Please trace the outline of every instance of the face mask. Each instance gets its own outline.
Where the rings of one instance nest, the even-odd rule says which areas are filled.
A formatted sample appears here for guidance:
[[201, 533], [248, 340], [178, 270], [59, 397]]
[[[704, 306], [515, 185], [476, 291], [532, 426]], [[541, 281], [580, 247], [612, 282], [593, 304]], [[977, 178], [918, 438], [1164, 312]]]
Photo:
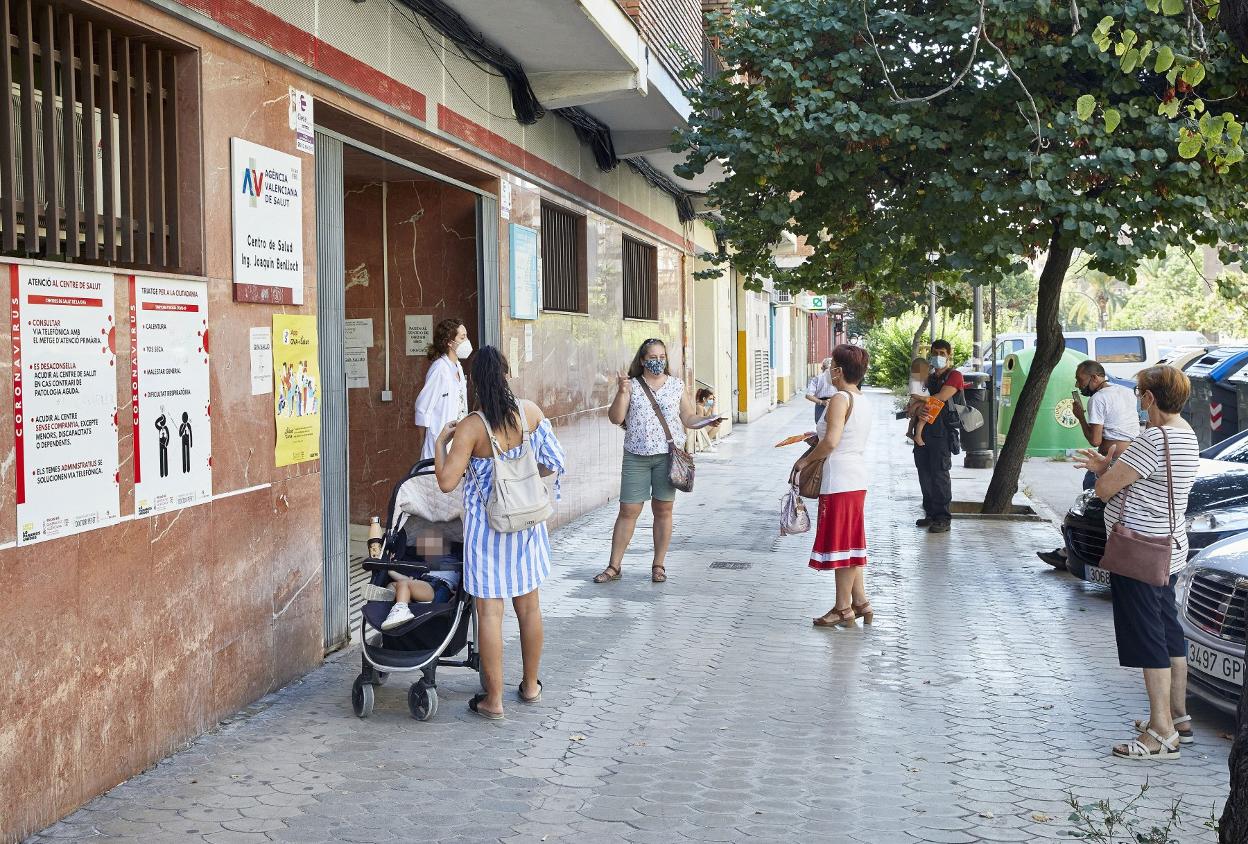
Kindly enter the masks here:
[[465, 339], [456, 346], [456, 355], [461, 360], [467, 359], [471, 354], [473, 350], [471, 342], [467, 339]]
[[1079, 387], [1079, 392], [1085, 397], [1092, 397], [1095, 391], [1089, 386]]
[[715, 403], [715, 399], [708, 399], [705, 405], [709, 408], [714, 407]]
[[937, 369], [941, 369], [945, 368], [948, 362], [947, 357], [939, 355], [935, 355], [930, 358], [931, 365]]
[[663, 374], [666, 367], [666, 361], [657, 359], [646, 359], [643, 363], [644, 368], [652, 374], [657, 376]]

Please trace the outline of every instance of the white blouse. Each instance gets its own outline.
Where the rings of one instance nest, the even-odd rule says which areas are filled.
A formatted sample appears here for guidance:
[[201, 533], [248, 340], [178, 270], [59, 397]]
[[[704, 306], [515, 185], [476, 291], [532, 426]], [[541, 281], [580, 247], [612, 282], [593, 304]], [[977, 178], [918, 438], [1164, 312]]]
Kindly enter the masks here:
[[436, 438], [449, 422], [462, 420], [468, 414], [467, 386], [462, 367], [457, 361], [453, 362], [448, 356], [444, 355], [435, 360], [429, 368], [424, 385], [415, 401], [415, 425], [427, 428], [422, 451], [421, 459], [433, 459]]
[[[630, 401], [625, 422], [626, 430], [624, 445], [625, 451], [638, 456], [652, 456], [666, 453], [668, 449], [666, 436], [652, 405], [637, 379], [632, 379]], [[674, 443], [683, 449], [686, 439], [686, 434], [680, 415], [680, 407], [685, 389], [682, 381], [669, 375], [662, 387], [655, 392], [655, 396], [671, 431]]]

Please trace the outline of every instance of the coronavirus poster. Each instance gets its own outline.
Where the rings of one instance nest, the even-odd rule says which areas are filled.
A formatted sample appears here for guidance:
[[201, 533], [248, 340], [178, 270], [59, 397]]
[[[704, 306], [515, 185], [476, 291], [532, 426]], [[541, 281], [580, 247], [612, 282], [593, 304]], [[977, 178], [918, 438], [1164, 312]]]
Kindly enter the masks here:
[[136, 516], [158, 514], [209, 501], [212, 487], [209, 362], [208, 301], [207, 282], [130, 277], [131, 385]]
[[113, 276], [109, 273], [79, 271], [75, 269], [9, 265], [16, 461], [17, 544], [26, 545], [113, 524], [119, 517], [119, 478], [117, 440], [117, 389]]
[[321, 386], [319, 374], [316, 320], [315, 316], [274, 315], [272, 337], [274, 400], [276, 427], [275, 459], [277, 467], [319, 459]]

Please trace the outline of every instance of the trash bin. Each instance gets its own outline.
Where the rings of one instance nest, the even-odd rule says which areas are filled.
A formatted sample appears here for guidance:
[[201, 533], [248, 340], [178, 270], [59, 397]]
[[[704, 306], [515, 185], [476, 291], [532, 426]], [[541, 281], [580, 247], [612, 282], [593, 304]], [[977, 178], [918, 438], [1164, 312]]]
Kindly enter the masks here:
[[962, 443], [965, 452], [964, 466], [968, 468], [991, 468], [994, 464], [994, 457], [992, 447], [991, 417], [990, 408], [991, 400], [989, 387], [991, 376], [988, 372], [969, 372], [964, 374], [965, 381], [964, 398], [968, 405], [980, 411], [983, 417], [985, 424], [974, 431], [964, 433]]
[[1235, 427], [1227, 431], [1226, 435], [1223, 439], [1243, 430], [1248, 427], [1248, 364], [1244, 367], [1226, 378], [1224, 383], [1235, 393], [1236, 397], [1235, 403], [1236, 411]]
[[[1037, 416], [1027, 448], [1027, 456], [1050, 456], [1063, 455], [1073, 450], [1089, 447], [1079, 424], [1073, 413], [1072, 392], [1075, 388], [1075, 370], [1080, 362], [1087, 360], [1088, 356], [1067, 348], [1050, 377]], [[1031, 369], [1035, 353], [1035, 349], [1026, 349], [1010, 355], [1005, 360], [999, 408], [998, 427], [998, 443], [1003, 444], [1012, 422], [1017, 402]]]
[[1240, 417], [1239, 413], [1237, 388], [1227, 380], [1248, 364], [1248, 346], [1224, 346], [1212, 349], [1188, 367], [1186, 373], [1191, 381], [1191, 396], [1181, 415], [1192, 425], [1202, 450], [1237, 432]]

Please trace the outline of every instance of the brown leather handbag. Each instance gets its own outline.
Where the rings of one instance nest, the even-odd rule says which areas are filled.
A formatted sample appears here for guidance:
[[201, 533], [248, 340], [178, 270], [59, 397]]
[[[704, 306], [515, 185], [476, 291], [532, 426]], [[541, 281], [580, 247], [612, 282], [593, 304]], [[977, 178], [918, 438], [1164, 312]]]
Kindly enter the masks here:
[[1125, 527], [1125, 516], [1131, 485], [1125, 488], [1120, 516], [1109, 532], [1100, 566], [1104, 570], [1159, 587], [1169, 584], [1172, 550], [1181, 547], [1175, 535], [1176, 517], [1174, 504], [1172, 467], [1167, 433], [1161, 427], [1166, 467], [1170, 533], [1164, 536], [1147, 534]]
[[649, 399], [667, 440], [669, 477], [674, 488], [687, 493], [692, 492], [695, 476], [695, 466], [692, 454], [686, 450], [675, 445], [672, 433], [654, 394], [642, 377], [636, 379]]
[[[796, 483], [801, 497], [809, 499], [818, 499], [820, 495], [824, 465], [825, 461], [818, 461], [807, 464], [799, 473], [795, 468], [790, 478], [790, 483]], [[852, 415], [854, 405], [854, 398], [852, 393], [845, 391], [849, 401], [849, 405], [845, 419], [846, 425]], [[812, 437], [814, 441], [802, 457], [809, 455], [818, 444], [818, 439]]]

